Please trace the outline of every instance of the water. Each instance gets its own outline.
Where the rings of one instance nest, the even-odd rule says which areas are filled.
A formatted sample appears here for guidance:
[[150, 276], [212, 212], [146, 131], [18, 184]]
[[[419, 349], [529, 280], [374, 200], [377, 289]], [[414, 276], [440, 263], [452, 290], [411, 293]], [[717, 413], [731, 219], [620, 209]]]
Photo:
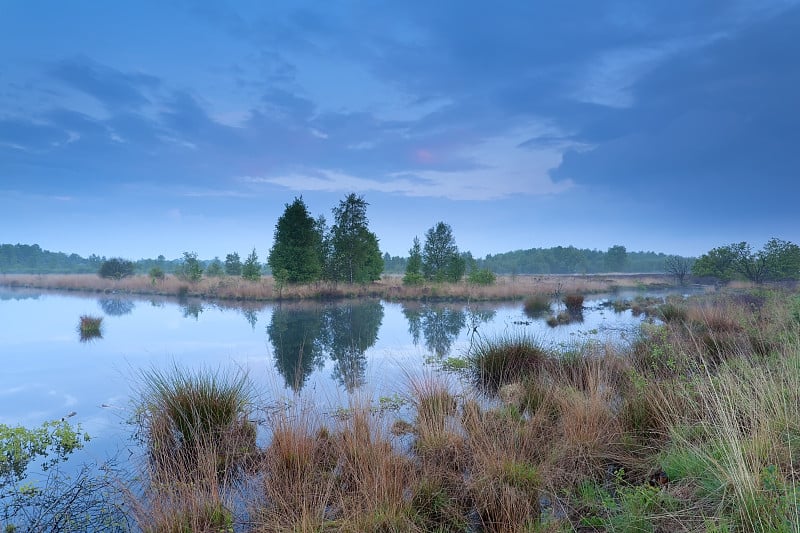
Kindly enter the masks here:
[[[474, 339], [524, 331], [554, 345], [589, 340], [616, 342], [636, 329], [641, 319], [628, 312], [616, 313], [599, 305], [611, 298], [630, 298], [628, 294], [596, 296], [586, 300], [583, 321], [553, 328], [546, 325], [543, 318], [531, 319], [523, 314], [522, 302], [486, 304], [451, 304], [395, 303], [373, 300], [327, 303], [238, 304], [164, 298], [148, 299], [117, 295], [80, 295], [69, 293], [43, 293], [30, 290], [0, 289], [0, 343], [4, 370], [0, 374], [0, 423], [31, 426], [76, 413], [72, 419], [94, 438], [86, 449], [99, 461], [126, 447], [131, 428], [124, 423], [131, 417], [131, 401], [141, 369], [166, 368], [174, 364], [195, 368], [246, 369], [263, 403], [297, 394], [331, 410], [346, 403], [349, 393], [365, 393], [374, 398], [401, 393], [409, 376], [420, 372], [431, 360], [464, 355]], [[85, 343], [77, 330], [80, 315], [103, 316], [102, 337]]]

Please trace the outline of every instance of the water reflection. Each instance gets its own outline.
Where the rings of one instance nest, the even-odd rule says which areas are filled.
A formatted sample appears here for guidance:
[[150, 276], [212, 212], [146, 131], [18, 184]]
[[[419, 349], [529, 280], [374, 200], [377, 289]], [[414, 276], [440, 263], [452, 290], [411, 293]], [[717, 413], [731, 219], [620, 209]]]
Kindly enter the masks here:
[[284, 378], [287, 387], [299, 392], [314, 369], [322, 366], [324, 359], [324, 338], [325, 322], [323, 310], [318, 306], [283, 304], [274, 309], [267, 332], [273, 348], [276, 368]]
[[103, 298], [98, 299], [98, 303], [103, 312], [109, 316], [123, 316], [131, 313], [135, 307], [135, 304], [133, 300], [128, 298]]
[[419, 345], [421, 337], [427, 349], [440, 358], [448, 355], [453, 344], [463, 329], [469, 326], [471, 334], [477, 332], [479, 325], [491, 321], [494, 317], [495, 311], [491, 309], [478, 309], [467, 306], [460, 306], [453, 304], [431, 304], [409, 303], [403, 305], [403, 313], [409, 324], [409, 332], [415, 345]]
[[384, 314], [383, 307], [379, 301], [348, 302], [324, 307], [305, 304], [283, 304], [274, 309], [267, 332], [273, 347], [276, 367], [284, 378], [287, 387], [299, 392], [312, 372], [317, 368], [321, 368], [327, 356], [334, 362], [333, 376], [347, 391], [351, 392], [365, 383], [366, 351], [376, 343]]
[[365, 380], [366, 359], [365, 352], [376, 343], [384, 314], [383, 306], [378, 300], [356, 303], [351, 302], [341, 306], [331, 307], [326, 310], [327, 342], [327, 349], [331, 358], [335, 363], [333, 377], [350, 392], [364, 384]]

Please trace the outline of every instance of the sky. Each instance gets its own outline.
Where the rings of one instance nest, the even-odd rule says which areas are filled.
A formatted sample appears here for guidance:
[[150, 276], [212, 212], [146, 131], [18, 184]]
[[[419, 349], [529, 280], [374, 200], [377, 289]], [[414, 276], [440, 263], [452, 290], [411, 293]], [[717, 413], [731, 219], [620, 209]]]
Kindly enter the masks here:
[[332, 219], [331, 209], [351, 191], [367, 199], [369, 221], [383, 252], [406, 256], [413, 240], [441, 220], [451, 225], [458, 247], [478, 257], [513, 250], [562, 245], [604, 250], [619, 243], [632, 250], [697, 255], [717, 246], [746, 240], [758, 248], [771, 236], [800, 243], [800, 91], [800, 2], [792, 0], [512, 1], [490, 3], [466, 0], [349, 2], [140, 0], [136, 2], [79, 2], [0, 0], [0, 243], [38, 244], [48, 250], [131, 258], [180, 256], [187, 250], [206, 258], [255, 249], [265, 262], [278, 218], [295, 197], [303, 197], [312, 215]]

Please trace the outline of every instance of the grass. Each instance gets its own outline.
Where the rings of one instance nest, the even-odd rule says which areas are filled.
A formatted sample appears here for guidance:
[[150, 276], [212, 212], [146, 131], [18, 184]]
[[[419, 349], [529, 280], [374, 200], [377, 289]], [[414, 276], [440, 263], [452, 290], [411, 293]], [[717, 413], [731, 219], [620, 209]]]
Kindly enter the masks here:
[[255, 428], [248, 418], [253, 397], [247, 376], [244, 372], [227, 373], [222, 371], [201, 370], [193, 371], [174, 366], [168, 370], [150, 369], [142, 370], [140, 376], [141, 381], [137, 408], [150, 450], [157, 457], [180, 457], [184, 454], [193, 459], [198, 450], [204, 451], [208, 448], [213, 448], [222, 455], [223, 460], [255, 446]]
[[551, 312], [551, 304], [550, 297], [545, 294], [539, 293], [527, 297], [524, 302], [523, 309], [526, 315], [532, 318], [536, 318]]
[[106, 293], [114, 292], [147, 295], [163, 295], [237, 300], [262, 301], [372, 297], [390, 300], [465, 300], [478, 301], [517, 300], [529, 297], [547, 297], [560, 292], [582, 294], [607, 292], [614, 288], [632, 288], [644, 286], [662, 287], [669, 284], [669, 277], [660, 275], [596, 275], [498, 276], [496, 282], [490, 285], [480, 285], [463, 281], [456, 283], [424, 283], [420, 285], [403, 285], [401, 276], [387, 275], [373, 284], [318, 283], [278, 287], [270, 275], [256, 282], [230, 276], [204, 278], [190, 285], [173, 275], [166, 275], [155, 284], [149, 275], [139, 274], [119, 280], [104, 279], [92, 274], [61, 274], [38, 275], [0, 274], [0, 286]]
[[82, 342], [90, 341], [90, 340], [102, 338], [102, 324], [103, 318], [89, 315], [82, 315], [79, 322], [78, 331]]
[[[159, 439], [155, 452], [170, 457], [187, 442], [199, 442], [191, 461], [151, 460], [147, 481], [132, 505], [137, 522], [144, 531], [228, 531], [232, 528], [256, 531], [797, 531], [800, 527], [800, 468], [800, 325], [795, 318], [797, 293], [770, 288], [755, 295], [745, 291], [686, 299], [676, 319], [643, 326], [639, 339], [627, 346], [606, 346], [598, 343], [570, 346], [562, 351], [544, 350], [538, 341], [518, 334], [481, 342], [466, 356], [480, 388], [473, 388], [449, 374], [433, 373], [408, 379], [401, 407], [389, 411], [353, 399], [345, 417], [333, 418], [298, 400], [267, 412], [265, 429], [270, 438], [264, 446], [250, 450], [245, 468], [227, 451], [249, 441], [234, 430], [249, 418], [247, 388], [241, 375], [189, 374], [178, 370], [144, 375], [145, 428]], [[256, 488], [237, 493], [235, 474], [243, 469]], [[752, 338], [770, 339], [769, 351], [756, 350]], [[710, 338], [717, 343], [712, 354], [705, 340]]]
[[546, 351], [538, 340], [524, 333], [519, 333], [497, 338], [480, 339], [472, 346], [468, 357], [471, 364], [474, 381], [480, 386], [489, 390], [496, 390], [504, 384], [519, 380], [525, 375], [535, 372], [541, 367], [547, 355]]

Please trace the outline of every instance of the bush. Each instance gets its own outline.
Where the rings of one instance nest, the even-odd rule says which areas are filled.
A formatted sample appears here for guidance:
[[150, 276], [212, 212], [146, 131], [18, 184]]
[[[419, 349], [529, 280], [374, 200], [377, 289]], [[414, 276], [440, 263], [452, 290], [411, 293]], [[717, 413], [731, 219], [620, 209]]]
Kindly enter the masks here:
[[178, 270], [178, 277], [186, 281], [195, 282], [199, 281], [202, 277], [203, 269], [197, 258], [197, 254], [194, 252], [183, 252], [183, 261]]
[[155, 266], [150, 269], [148, 274], [151, 279], [151, 282], [154, 286], [158, 282], [164, 280], [165, 276], [164, 270], [157, 266]]
[[110, 279], [121, 279], [125, 277], [132, 276], [134, 273], [134, 262], [120, 258], [113, 258], [103, 262], [100, 267], [98, 274], [100, 277]]
[[468, 282], [472, 284], [481, 285], [491, 285], [495, 283], [496, 279], [495, 274], [486, 268], [471, 271], [468, 277]]
[[403, 284], [407, 286], [416, 286], [424, 284], [425, 278], [419, 273], [410, 272], [412, 273], [406, 273], [403, 278]]

